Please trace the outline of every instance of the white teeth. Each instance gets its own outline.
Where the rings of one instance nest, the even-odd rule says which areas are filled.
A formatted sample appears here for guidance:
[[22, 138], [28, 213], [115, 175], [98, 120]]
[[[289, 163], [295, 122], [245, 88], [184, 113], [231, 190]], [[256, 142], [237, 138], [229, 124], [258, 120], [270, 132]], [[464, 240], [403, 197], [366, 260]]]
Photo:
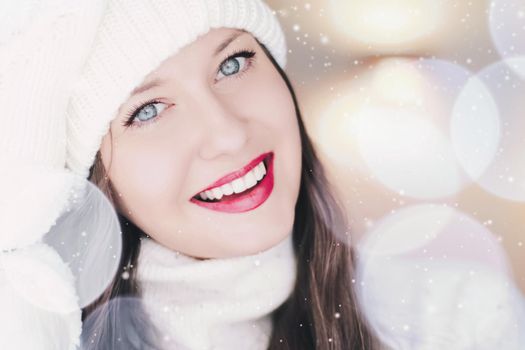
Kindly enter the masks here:
[[262, 172], [260, 168], [260, 165], [263, 163], [261, 163], [253, 169], [254, 174], [257, 181], [261, 180], [263, 176]]
[[231, 182], [215, 188], [201, 192], [199, 195], [202, 200], [211, 200], [215, 199], [220, 200], [224, 196], [230, 195], [234, 193], [240, 193], [245, 191], [255, 186], [266, 174], [266, 169], [263, 161], [255, 167], [241, 178], [236, 179]]
[[244, 179], [246, 186], [247, 189], [251, 188], [257, 184], [257, 181], [253, 172], [254, 171], [249, 171], [246, 175], [245, 173]]
[[212, 192], [215, 198], [219, 200], [223, 197], [223, 193], [221, 189], [219, 188], [214, 188], [213, 187]]
[[246, 188], [243, 178], [239, 178], [231, 182], [233, 189], [235, 193], [240, 193], [247, 189]]
[[222, 185], [220, 188], [222, 191], [224, 195], [229, 195], [233, 194], [234, 190], [231, 184], [229, 183]]

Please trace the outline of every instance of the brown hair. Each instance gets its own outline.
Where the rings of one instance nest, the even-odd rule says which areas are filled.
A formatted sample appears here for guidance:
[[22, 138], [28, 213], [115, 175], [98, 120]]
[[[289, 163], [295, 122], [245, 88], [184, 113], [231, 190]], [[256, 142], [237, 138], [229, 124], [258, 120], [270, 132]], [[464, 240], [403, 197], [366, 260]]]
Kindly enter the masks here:
[[[286, 83], [293, 99], [302, 145], [302, 164], [300, 188], [295, 210], [295, 219], [293, 227], [293, 244], [298, 263], [297, 280], [291, 295], [272, 315], [273, 329], [269, 349], [288, 349], [292, 350], [323, 349], [345, 350], [350, 349], [379, 349], [380, 343], [368, 326], [357, 302], [354, 286], [351, 282], [354, 271], [355, 260], [346, 218], [327, 178], [325, 172], [304, 126], [293, 88], [285, 73], [277, 63], [263, 44], [259, 43]], [[140, 248], [140, 238], [146, 234], [119, 213], [123, 236], [123, 251], [119, 271], [127, 271], [129, 278], [123, 279], [119, 274], [101, 297], [83, 310], [83, 320], [96, 309], [101, 310], [92, 321], [84, 323], [82, 339], [87, 349], [155, 349], [154, 340], [157, 336], [144, 311], [140, 307], [134, 308], [125, 333], [116, 334], [112, 327], [122, 327], [123, 318], [116, 319], [114, 314], [122, 311], [118, 303], [112, 308], [105, 306], [111, 299], [126, 296], [140, 297], [140, 286], [134, 273]], [[90, 172], [90, 179], [115, 203], [114, 192], [98, 153]], [[137, 335], [139, 328], [141, 345], [137, 345]]]

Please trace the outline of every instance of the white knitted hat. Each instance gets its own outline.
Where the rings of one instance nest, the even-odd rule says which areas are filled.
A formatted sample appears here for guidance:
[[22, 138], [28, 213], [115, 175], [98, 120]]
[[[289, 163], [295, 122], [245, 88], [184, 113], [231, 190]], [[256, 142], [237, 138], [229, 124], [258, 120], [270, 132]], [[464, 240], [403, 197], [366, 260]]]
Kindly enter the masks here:
[[147, 74], [159, 66], [161, 62], [212, 28], [224, 27], [242, 29], [248, 31], [267, 47], [278, 64], [284, 69], [287, 50], [284, 34], [273, 11], [262, 0], [109, 0], [109, 5], [98, 31], [98, 35], [90, 56], [71, 98], [68, 114], [67, 167], [83, 177], [87, 177], [103, 137], [108, 131], [110, 122], [116, 115], [119, 107], [128, 98], [131, 91], [141, 83]]

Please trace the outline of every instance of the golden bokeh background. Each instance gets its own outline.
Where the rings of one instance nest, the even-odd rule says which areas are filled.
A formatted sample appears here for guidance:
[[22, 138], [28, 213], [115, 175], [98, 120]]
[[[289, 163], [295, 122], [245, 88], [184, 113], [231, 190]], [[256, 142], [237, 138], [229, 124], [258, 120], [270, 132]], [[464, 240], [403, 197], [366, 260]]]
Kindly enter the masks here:
[[[524, 100], [525, 70], [521, 60], [525, 54], [525, 1], [495, 1], [354, 0], [308, 1], [268, 0], [284, 27], [289, 47], [287, 71], [296, 90], [305, 123], [329, 172], [330, 178], [346, 208], [353, 235], [359, 240], [371, 232], [382, 219], [409, 207], [428, 204], [445, 205], [477, 221], [481, 230], [485, 229], [503, 249], [517, 284], [525, 291], [525, 148]], [[510, 84], [503, 94], [500, 86], [506, 82]], [[421, 235], [432, 226], [427, 227], [421, 227]]]

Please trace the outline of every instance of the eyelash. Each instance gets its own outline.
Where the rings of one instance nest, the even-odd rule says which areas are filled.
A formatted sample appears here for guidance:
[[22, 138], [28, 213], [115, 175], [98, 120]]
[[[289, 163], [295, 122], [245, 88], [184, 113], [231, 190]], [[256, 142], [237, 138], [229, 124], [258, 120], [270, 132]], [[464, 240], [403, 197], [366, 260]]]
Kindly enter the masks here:
[[[220, 69], [228, 60], [238, 57], [242, 57], [246, 58], [245, 68], [241, 71], [232, 75], [225, 76], [220, 79], [231, 78], [229, 77], [239, 79], [243, 77], [244, 73], [251, 69], [255, 61], [256, 52], [252, 50], [246, 50], [242, 49], [235, 51], [229, 55], [219, 64], [219, 68], [217, 69], [216, 74], [220, 73]], [[127, 117], [122, 124], [125, 127], [141, 127], [145, 125], [157, 122], [160, 118], [160, 114], [156, 117], [144, 122], [134, 122], [134, 120], [142, 108], [143, 108], [151, 104], [160, 103], [164, 103], [156, 99], [133, 105], [128, 112], [125, 113]]]

